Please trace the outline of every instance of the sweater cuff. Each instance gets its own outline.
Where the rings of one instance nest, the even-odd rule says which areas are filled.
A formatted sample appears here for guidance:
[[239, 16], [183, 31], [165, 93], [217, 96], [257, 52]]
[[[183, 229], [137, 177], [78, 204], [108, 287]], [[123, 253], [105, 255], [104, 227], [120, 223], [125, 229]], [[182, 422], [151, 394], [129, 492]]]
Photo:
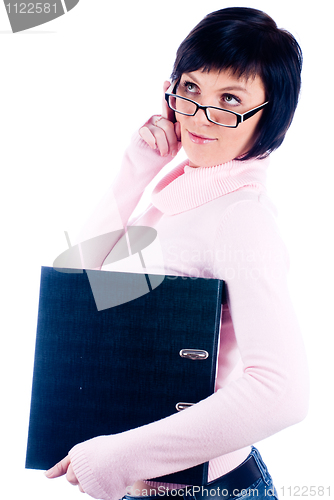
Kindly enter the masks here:
[[70, 450], [69, 455], [74, 472], [84, 492], [96, 499], [108, 498], [105, 491], [96, 480], [91, 469], [89, 465], [83, 449], [82, 449], [80, 443]]

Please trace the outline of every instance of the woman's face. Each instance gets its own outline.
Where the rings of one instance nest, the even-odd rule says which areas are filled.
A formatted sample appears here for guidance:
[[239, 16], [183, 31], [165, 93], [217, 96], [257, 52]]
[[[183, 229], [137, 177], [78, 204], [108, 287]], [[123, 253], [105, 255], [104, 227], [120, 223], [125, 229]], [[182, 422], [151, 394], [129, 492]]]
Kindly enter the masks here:
[[[198, 110], [195, 116], [187, 116], [176, 113], [176, 120], [180, 123], [181, 131], [181, 141], [192, 167], [208, 167], [218, 165], [234, 159], [247, 152], [253, 144], [256, 128], [262, 114], [262, 110], [244, 122], [239, 124], [237, 128], [228, 128], [209, 122], [203, 110]], [[183, 74], [177, 88], [177, 94], [193, 100], [202, 105], [214, 106], [237, 112], [242, 114], [264, 103], [265, 99], [265, 91], [263, 83], [259, 76], [251, 77], [247, 79], [234, 77], [229, 71], [216, 71], [204, 72], [199, 70]]]

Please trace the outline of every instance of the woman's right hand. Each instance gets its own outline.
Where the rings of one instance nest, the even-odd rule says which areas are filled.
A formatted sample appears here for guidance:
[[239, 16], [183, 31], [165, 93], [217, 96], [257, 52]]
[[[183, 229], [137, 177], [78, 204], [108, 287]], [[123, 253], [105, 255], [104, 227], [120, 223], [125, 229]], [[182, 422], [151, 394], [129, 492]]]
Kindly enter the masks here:
[[140, 128], [139, 133], [143, 140], [153, 149], [158, 151], [161, 156], [166, 156], [169, 154], [175, 157], [182, 145], [181, 146], [180, 126], [178, 122], [175, 122], [175, 113], [169, 108], [165, 99], [165, 93], [170, 85], [170, 81], [165, 81], [163, 87], [163, 91], [162, 114], [153, 116], [146, 122], [144, 126]]

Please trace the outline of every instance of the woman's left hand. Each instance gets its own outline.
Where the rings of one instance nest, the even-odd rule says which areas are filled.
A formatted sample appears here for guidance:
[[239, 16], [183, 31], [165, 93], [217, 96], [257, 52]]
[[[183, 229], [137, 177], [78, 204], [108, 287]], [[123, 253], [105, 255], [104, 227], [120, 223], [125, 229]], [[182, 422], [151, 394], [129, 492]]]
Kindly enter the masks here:
[[74, 472], [69, 456], [67, 456], [59, 462], [52, 468], [45, 472], [46, 477], [51, 479], [56, 478], [62, 476], [66, 474], [66, 478], [69, 483], [75, 486], [78, 486], [80, 491], [83, 493], [85, 493], [78, 480]]
[[165, 93], [171, 85], [169, 81], [165, 81], [163, 87], [162, 110], [162, 115], [154, 115], [140, 128], [139, 133], [142, 139], [153, 149], [158, 151], [162, 157], [170, 154], [174, 157], [182, 147], [180, 125], [175, 119], [175, 112], [169, 108], [165, 99]]

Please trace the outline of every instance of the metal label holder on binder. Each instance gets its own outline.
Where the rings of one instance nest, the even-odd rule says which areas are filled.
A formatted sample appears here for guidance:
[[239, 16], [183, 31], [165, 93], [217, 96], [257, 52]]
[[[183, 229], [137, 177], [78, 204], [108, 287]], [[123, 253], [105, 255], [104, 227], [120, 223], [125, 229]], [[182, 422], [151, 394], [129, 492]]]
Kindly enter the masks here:
[[[97, 436], [118, 433], [152, 422], [181, 411], [214, 393], [222, 298], [224, 293], [224, 282], [220, 280], [174, 276], [165, 276], [161, 283], [150, 291], [128, 302], [119, 299], [130, 289], [134, 292], [142, 287], [148, 275], [104, 271], [62, 272], [50, 267], [42, 267], [30, 416], [26, 462], [26, 468], [47, 469], [62, 459], [75, 444]], [[171, 483], [201, 485], [207, 483], [208, 463], [155, 479]], [[98, 283], [105, 296], [119, 305], [97, 311], [91, 284]], [[156, 280], [162, 280], [157, 274]]]

